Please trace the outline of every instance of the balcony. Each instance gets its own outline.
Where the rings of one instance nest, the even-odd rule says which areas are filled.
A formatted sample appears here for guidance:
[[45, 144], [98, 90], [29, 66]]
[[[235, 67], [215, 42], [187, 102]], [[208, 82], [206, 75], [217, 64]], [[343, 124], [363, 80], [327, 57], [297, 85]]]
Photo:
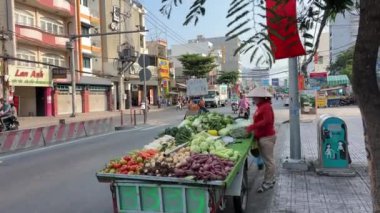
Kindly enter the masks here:
[[20, 25], [16, 24], [16, 31], [17, 41], [23, 42], [25, 43], [32, 44], [43, 47], [57, 48], [62, 49], [66, 49], [65, 45], [68, 40], [68, 38], [61, 37], [56, 35], [45, 32], [37, 28], [33, 27]]
[[29, 6], [35, 7], [48, 12], [54, 13], [59, 16], [66, 17], [70, 17], [74, 16], [75, 13], [74, 6], [69, 0], [27, 0], [29, 1], [21, 0], [15, 0], [18, 2], [22, 4], [31, 5]]

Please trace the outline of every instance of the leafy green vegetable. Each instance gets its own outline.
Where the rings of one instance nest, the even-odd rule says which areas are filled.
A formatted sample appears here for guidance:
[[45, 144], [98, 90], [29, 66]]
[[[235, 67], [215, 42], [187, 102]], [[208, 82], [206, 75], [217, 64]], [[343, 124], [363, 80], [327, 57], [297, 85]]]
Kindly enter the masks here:
[[192, 133], [190, 129], [186, 127], [182, 127], [178, 129], [177, 130], [175, 137], [176, 144], [179, 145], [190, 141], [192, 137]]

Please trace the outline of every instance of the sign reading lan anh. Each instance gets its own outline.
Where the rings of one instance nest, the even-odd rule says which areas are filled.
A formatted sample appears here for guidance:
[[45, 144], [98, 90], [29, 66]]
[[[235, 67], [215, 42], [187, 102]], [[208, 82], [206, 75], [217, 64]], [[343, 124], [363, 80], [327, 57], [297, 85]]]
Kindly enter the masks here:
[[49, 87], [51, 84], [51, 75], [48, 69], [44, 68], [23, 67], [9, 66], [8, 72], [9, 74], [9, 81], [10, 85], [15, 86], [23, 86], [42, 87]]

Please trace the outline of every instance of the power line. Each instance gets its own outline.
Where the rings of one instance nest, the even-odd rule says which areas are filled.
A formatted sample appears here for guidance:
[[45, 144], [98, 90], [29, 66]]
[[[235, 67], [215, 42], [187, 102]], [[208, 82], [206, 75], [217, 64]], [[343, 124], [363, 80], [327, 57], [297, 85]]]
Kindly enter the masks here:
[[[188, 43], [188, 42], [185, 38], [180, 35], [170, 27], [159, 19], [159, 18], [152, 13], [151, 10], [144, 5], [145, 10], [148, 12], [146, 17], [151, 21], [147, 20], [156, 27], [159, 28], [157, 25], [158, 25], [163, 28], [161, 28], [162, 30], [166, 32], [167, 36], [171, 37], [174, 41], [175, 40], [181, 44], [182, 43]], [[203, 51], [209, 52], [210, 51], [201, 47], [196, 47], [194, 48], [198, 48]], [[168, 33], [172, 35], [173, 36], [169, 36]], [[156, 23], [153, 23], [154, 22]]]

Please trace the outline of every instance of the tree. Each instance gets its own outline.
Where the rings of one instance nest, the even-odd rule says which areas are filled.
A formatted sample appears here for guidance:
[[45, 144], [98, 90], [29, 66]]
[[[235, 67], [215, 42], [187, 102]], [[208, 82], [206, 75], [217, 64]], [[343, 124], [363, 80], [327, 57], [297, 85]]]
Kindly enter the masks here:
[[354, 51], [354, 47], [352, 47], [347, 50], [341, 53], [337, 58], [337, 60], [328, 67], [329, 71], [334, 75], [339, 74], [344, 74], [348, 76], [351, 81], [352, 79], [352, 70]]
[[197, 54], [187, 54], [180, 56], [178, 59], [182, 64], [184, 68], [184, 72], [183, 70], [184, 75], [189, 77], [194, 76], [198, 78], [204, 77], [217, 66], [214, 62], [215, 62], [215, 58], [211, 56], [204, 56]]
[[217, 82], [219, 84], [223, 84], [232, 85], [236, 84], [236, 81], [237, 83], [239, 77], [239, 73], [236, 71], [231, 71], [229, 72], [224, 72], [218, 77]]
[[[365, 141], [369, 170], [373, 208], [373, 212], [380, 212], [380, 130], [380, 93], [377, 80], [376, 67], [380, 42], [380, 4], [375, 0], [360, 0], [360, 5], [357, 0], [355, 5], [352, 0], [342, 0], [338, 1], [330, 0], [313, 0], [305, 1], [299, 0], [300, 4], [303, 2], [311, 2], [313, 6], [308, 10], [304, 10], [307, 14], [299, 18], [300, 31], [313, 29], [313, 23], [323, 22], [323, 16], [329, 15], [333, 18], [335, 14], [347, 12], [350, 5], [360, 9], [360, 13], [359, 29], [354, 52], [352, 82], [362, 116], [365, 135]], [[263, 40], [268, 40], [264, 32], [248, 27], [242, 28], [249, 24], [250, 11], [256, 13], [251, 9], [247, 9], [250, 2], [243, 0], [233, 0], [227, 16], [230, 17], [235, 14], [235, 19], [229, 23], [229, 26], [240, 20], [240, 24], [232, 29], [235, 33], [233, 35], [226, 33], [229, 38], [238, 36], [247, 32], [253, 34], [253, 36], [242, 42], [237, 51], [245, 53], [253, 49], [251, 56], [251, 62], [257, 53], [257, 49], [263, 46]], [[193, 19], [195, 24], [199, 21], [199, 16], [205, 14], [205, 9], [203, 6], [207, 0], [194, 0], [189, 13], [184, 24], [188, 24]], [[167, 4], [162, 7], [161, 12], [170, 16], [171, 7], [168, 7], [169, 2], [181, 3], [183, 0], [171, 0], [173, 1], [161, 0]], [[263, 57], [272, 58], [268, 55], [269, 49], [264, 48], [264, 52], [257, 60], [258, 63]], [[315, 6], [326, 15], [321, 16], [312, 8]], [[259, 7], [263, 7], [264, 1], [260, 1]], [[309, 51], [312, 55], [316, 50], [315, 46], [313, 52]], [[270, 65], [271, 59], [266, 60]], [[277, 0], [280, 3], [285, 0]], [[319, 40], [318, 34], [315, 40]], [[305, 40], [309, 37], [304, 35]], [[302, 65], [302, 69], [306, 68]]]

